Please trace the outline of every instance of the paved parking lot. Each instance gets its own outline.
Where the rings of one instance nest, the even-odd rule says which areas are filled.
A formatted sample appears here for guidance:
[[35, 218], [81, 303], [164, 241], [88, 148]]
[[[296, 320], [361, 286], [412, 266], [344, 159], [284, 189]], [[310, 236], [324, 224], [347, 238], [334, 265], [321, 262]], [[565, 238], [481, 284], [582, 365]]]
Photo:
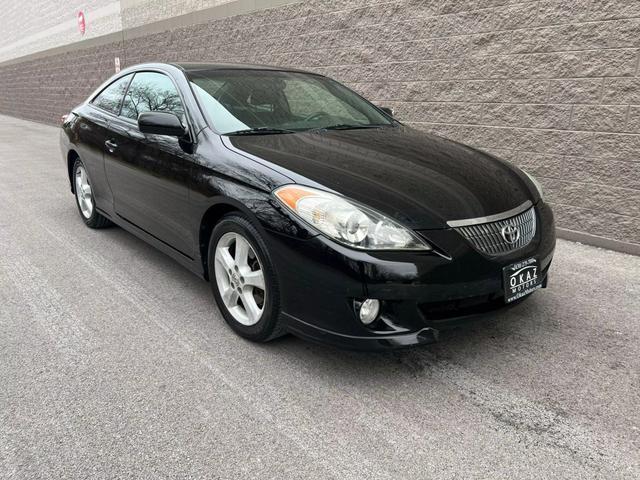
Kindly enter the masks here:
[[519, 307], [472, 326], [447, 333], [440, 343], [424, 348], [381, 354], [344, 352], [288, 337], [267, 345], [250, 344], [234, 335], [222, 321], [206, 283], [120, 228], [93, 232], [82, 224], [68, 188], [58, 146], [58, 129], [0, 116], [0, 478], [319, 478], [323, 479], [486, 478], [640, 478], [640, 258], [560, 241], [549, 287]]

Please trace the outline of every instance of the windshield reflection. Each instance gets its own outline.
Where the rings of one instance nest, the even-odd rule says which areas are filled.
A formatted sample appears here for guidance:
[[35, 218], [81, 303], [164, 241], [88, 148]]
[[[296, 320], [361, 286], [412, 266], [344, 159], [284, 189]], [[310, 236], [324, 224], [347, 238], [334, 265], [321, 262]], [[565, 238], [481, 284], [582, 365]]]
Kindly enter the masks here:
[[190, 73], [193, 89], [212, 127], [221, 134], [274, 134], [323, 129], [344, 129], [389, 126], [395, 124], [392, 119], [376, 107], [339, 83], [322, 76], [296, 72], [250, 69], [232, 69]]

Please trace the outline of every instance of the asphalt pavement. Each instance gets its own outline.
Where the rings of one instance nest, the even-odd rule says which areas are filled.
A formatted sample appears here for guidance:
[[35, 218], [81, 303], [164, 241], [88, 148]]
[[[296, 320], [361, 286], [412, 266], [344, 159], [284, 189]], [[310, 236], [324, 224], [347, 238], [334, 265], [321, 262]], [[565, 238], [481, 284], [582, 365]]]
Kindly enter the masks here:
[[239, 339], [224, 323], [206, 283], [148, 245], [119, 228], [96, 231], [84, 227], [74, 203], [59, 150], [57, 128], [0, 116], [0, 479], [70, 478], [379, 479], [640, 478], [640, 258], [559, 240], [549, 286], [519, 306], [475, 324], [446, 333], [438, 344], [390, 353], [354, 353], [309, 343], [290, 336], [264, 346]]

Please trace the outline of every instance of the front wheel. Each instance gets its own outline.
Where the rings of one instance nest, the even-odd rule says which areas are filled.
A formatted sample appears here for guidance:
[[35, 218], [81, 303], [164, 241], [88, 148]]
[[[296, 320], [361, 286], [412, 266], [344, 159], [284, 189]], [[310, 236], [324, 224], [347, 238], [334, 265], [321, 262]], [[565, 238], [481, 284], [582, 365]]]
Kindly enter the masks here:
[[211, 236], [208, 253], [208, 273], [214, 296], [224, 318], [234, 331], [243, 337], [256, 342], [266, 342], [284, 334], [279, 315], [280, 298], [277, 278], [265, 243], [259, 232], [243, 215], [233, 213], [225, 216], [215, 227]]
[[73, 171], [74, 190], [77, 206], [84, 223], [91, 228], [103, 228], [111, 225], [110, 220], [103, 216], [97, 211], [89, 178], [86, 168], [81, 160], [77, 159], [74, 164]]

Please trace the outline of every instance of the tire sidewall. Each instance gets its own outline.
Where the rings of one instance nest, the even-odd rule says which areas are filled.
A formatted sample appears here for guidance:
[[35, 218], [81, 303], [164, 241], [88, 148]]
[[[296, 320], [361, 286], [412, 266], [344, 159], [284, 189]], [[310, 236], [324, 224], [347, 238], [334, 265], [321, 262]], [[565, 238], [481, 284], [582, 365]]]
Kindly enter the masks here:
[[[227, 214], [215, 227], [210, 238], [208, 250], [208, 270], [209, 280], [215, 300], [224, 319], [234, 331], [243, 337], [255, 341], [265, 341], [271, 338], [278, 324], [279, 306], [279, 290], [274, 268], [265, 243], [261, 235], [249, 220], [239, 214]], [[222, 300], [218, 287], [215, 274], [215, 252], [218, 242], [223, 235], [230, 232], [238, 233], [247, 239], [257, 255], [259, 262], [264, 273], [266, 292], [266, 298], [262, 318], [255, 324], [250, 326], [244, 325], [237, 321], [229, 311]]]

